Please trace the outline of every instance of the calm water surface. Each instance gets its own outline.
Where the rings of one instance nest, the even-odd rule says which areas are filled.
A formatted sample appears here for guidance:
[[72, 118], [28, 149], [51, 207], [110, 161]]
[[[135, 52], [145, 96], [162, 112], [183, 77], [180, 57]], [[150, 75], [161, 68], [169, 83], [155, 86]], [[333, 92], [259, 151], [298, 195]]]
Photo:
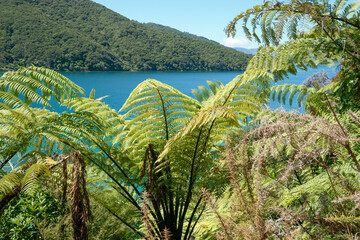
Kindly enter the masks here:
[[109, 96], [103, 100], [114, 109], [119, 110], [135, 87], [143, 81], [150, 78], [163, 82], [175, 88], [185, 94], [193, 97], [191, 90], [201, 85], [207, 85], [207, 80], [218, 80], [225, 84], [229, 82], [238, 75], [244, 72], [91, 72], [89, 73], [77, 72], [62, 73], [70, 79], [85, 89], [85, 90], [88, 95], [92, 88], [96, 90], [96, 97]]
[[[207, 86], [206, 80], [216, 80], [220, 81], [225, 85], [237, 76], [244, 72], [63, 72], [61, 73], [77, 84], [84, 88], [87, 96], [93, 88], [96, 90], [96, 98], [104, 96], [109, 96], [103, 100], [107, 104], [112, 108], [118, 110], [120, 109], [134, 88], [143, 81], [149, 78], [158, 80], [174, 87], [184, 93], [192, 97], [193, 97], [191, 90], [202, 85]], [[327, 72], [329, 78], [335, 76], [338, 70], [335, 67], [329, 68], [325, 66], [321, 66], [317, 69], [311, 69], [307, 72], [303, 71], [299, 71], [296, 75], [290, 75], [288, 79], [274, 84], [278, 85], [286, 83], [302, 84], [305, 79], [318, 71], [323, 70]], [[270, 102], [270, 107], [274, 109], [278, 108], [282, 105], [276, 102]], [[286, 110], [297, 109], [296, 105], [296, 101], [294, 101], [294, 106], [291, 107], [287, 105], [283, 106]], [[55, 110], [60, 110], [55, 106]]]
[[[86, 73], [82, 72], [65, 72], [64, 75], [85, 89], [87, 97], [92, 88], [96, 90], [96, 97], [109, 96], [104, 99], [105, 103], [114, 109], [119, 110], [124, 103], [131, 92], [139, 83], [149, 78], [158, 80], [172, 86], [185, 94], [193, 97], [191, 90], [199, 86], [203, 85], [207, 86], [206, 80], [219, 80], [225, 85], [238, 75], [244, 72], [90, 72]], [[337, 70], [334, 68], [329, 68], [325, 66], [322, 66], [317, 69], [312, 69], [306, 72], [304, 71], [299, 71], [297, 75], [292, 75], [284, 81], [281, 81], [276, 84], [292, 83], [295, 84], [301, 84], [308, 77], [321, 70], [325, 70], [330, 78], [336, 75]], [[278, 108], [282, 105], [278, 103], [270, 103], [270, 108]], [[291, 108], [288, 106], [283, 106], [287, 109]], [[296, 109], [295, 105], [290, 109]]]

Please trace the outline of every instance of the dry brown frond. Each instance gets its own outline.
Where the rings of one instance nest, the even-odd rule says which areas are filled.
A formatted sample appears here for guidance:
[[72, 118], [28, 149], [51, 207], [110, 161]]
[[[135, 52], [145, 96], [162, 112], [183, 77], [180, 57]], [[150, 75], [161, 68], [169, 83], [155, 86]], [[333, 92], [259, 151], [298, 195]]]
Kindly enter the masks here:
[[156, 237], [153, 220], [152, 219], [150, 215], [150, 211], [149, 200], [150, 195], [146, 192], [144, 192], [144, 194], [142, 196], [142, 205], [141, 209], [142, 217], [142, 221], [145, 225], [145, 230], [146, 236], [145, 234], [145, 239], [156, 239]]
[[163, 233], [163, 240], [171, 240], [171, 237], [172, 235], [170, 231], [167, 227], [165, 227]]
[[[325, 221], [325, 214], [329, 207], [328, 204], [331, 198], [339, 199], [332, 206], [332, 210], [336, 215], [353, 214], [355, 209], [360, 208], [356, 186], [344, 177], [339, 163], [344, 162], [354, 158], [350, 143], [359, 142], [359, 139], [352, 138], [338, 118], [331, 120], [322, 117], [303, 114], [290, 113], [282, 111], [268, 111], [266, 115], [262, 115], [255, 121], [257, 125], [236, 145], [229, 139], [225, 147], [224, 156], [228, 170], [233, 200], [229, 217], [221, 216], [217, 211], [217, 207], [214, 200], [205, 193], [208, 204], [219, 218], [222, 228], [222, 232], [218, 234], [218, 239], [267, 239], [271, 237], [286, 239], [297, 239], [305, 235], [311, 239], [320, 239], [323, 233], [315, 235], [311, 232], [314, 226], [321, 226], [331, 233], [349, 236], [354, 233], [356, 219], [345, 217]], [[309, 211], [314, 203], [309, 200], [310, 196], [303, 194], [296, 196], [295, 201], [291, 199], [291, 189], [307, 192], [316, 187], [316, 182], [311, 185], [305, 185], [314, 177], [318, 176], [322, 172], [320, 186], [325, 183], [327, 193], [315, 192], [319, 197], [318, 210], [310, 215]], [[352, 118], [359, 120], [357, 115], [353, 114]], [[355, 160], [353, 168], [357, 169]], [[289, 200], [285, 200], [288, 196], [283, 194], [289, 194]], [[339, 226], [345, 227], [341, 232]], [[345, 198], [348, 194], [353, 197]], [[350, 206], [344, 202], [351, 202]], [[320, 202], [323, 197], [324, 203]], [[232, 234], [236, 232], [237, 237]]]

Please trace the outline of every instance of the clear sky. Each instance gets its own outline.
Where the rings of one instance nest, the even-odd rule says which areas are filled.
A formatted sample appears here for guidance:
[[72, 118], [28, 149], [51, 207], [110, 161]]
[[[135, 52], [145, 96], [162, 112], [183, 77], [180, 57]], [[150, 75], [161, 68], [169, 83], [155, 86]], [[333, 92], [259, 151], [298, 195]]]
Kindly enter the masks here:
[[237, 36], [233, 39], [227, 39], [224, 30], [227, 25], [235, 16], [249, 8], [263, 3], [263, 0], [254, 0], [250, 1], [244, 0], [182, 0], [180, 1], [172, 0], [97, 0], [92, 1], [99, 3], [128, 18], [143, 23], [152, 22], [171, 27], [183, 31], [208, 38], [230, 47], [238, 47], [253, 48], [257, 47], [257, 43], [252, 43], [245, 38], [241, 28], [241, 23], [237, 29]]

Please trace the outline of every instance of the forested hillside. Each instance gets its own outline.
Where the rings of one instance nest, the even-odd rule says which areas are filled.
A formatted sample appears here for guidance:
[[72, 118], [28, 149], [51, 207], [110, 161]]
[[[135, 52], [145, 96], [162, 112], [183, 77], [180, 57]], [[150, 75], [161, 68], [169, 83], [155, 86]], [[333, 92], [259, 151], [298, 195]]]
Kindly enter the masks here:
[[151, 25], [151, 27], [128, 19], [108, 9], [101, 5], [88, 0], [0, 0], [0, 70], [8, 70], [23, 66], [35, 65], [48, 67], [60, 71], [96, 71], [129, 70], [133, 71], [150, 70], [178, 70], [182, 71], [195, 70], [244, 70], [250, 56], [205, 39], [198, 38], [186, 33], [168, 31], [170, 28]]
[[171, 33], [182, 36], [185, 36], [193, 39], [204, 40], [212, 42], [218, 44], [216, 41], [210, 40], [204, 37], [198, 36], [187, 32], [183, 32], [176, 29], [172, 28], [171, 27], [158, 24], [150, 22], [148, 23], [144, 23], [145, 26], [158, 30], [164, 32]]

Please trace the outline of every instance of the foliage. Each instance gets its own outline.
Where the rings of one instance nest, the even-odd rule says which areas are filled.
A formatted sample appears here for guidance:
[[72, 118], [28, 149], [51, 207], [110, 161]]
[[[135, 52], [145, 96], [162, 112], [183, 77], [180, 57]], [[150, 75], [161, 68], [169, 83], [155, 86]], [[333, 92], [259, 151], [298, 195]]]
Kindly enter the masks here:
[[[340, 123], [333, 123], [321, 117], [282, 112], [265, 112], [258, 119], [258, 125], [242, 138], [240, 142], [229, 142], [224, 153], [231, 181], [230, 217], [219, 215], [223, 230], [220, 234], [218, 239], [275, 239], [279, 238], [294, 239], [345, 239], [354, 238], [358, 233], [358, 193], [359, 186], [358, 182], [359, 170], [357, 160], [354, 155], [358, 156], [358, 140], [359, 128], [358, 113], [352, 113], [342, 118]], [[208, 196], [209, 205], [214, 204], [212, 199]]]
[[[120, 115], [102, 102], [102, 98], [96, 99], [94, 91], [90, 94], [90, 98], [80, 97], [61, 99], [60, 103], [69, 107], [73, 112], [60, 114], [44, 109], [30, 108], [18, 97], [20, 103], [26, 107], [33, 118], [20, 118], [16, 123], [12, 117], [6, 118], [8, 112], [4, 110], [2, 119], [4, 126], [10, 126], [3, 129], [4, 164], [14, 160], [15, 154], [20, 154], [20, 161], [27, 161], [32, 168], [33, 159], [44, 158], [51, 158], [61, 162], [62, 156], [78, 152], [97, 170], [98, 177], [93, 186], [103, 185], [116, 191], [118, 200], [113, 206], [94, 197], [98, 202], [121, 222], [134, 231], [138, 236], [143, 237], [146, 232], [157, 238], [170, 234], [177, 239], [183, 238], [188, 239], [192, 236], [196, 225], [205, 207], [200, 191], [204, 186], [216, 193], [221, 193], [219, 187], [227, 181], [218, 169], [222, 168], [216, 160], [223, 146], [224, 138], [227, 133], [233, 132], [248, 121], [249, 117], [253, 116], [266, 101], [265, 96], [266, 87], [260, 84], [257, 79], [239, 76], [224, 87], [219, 83], [208, 82], [212, 93], [200, 102], [163, 83], [149, 79], [138, 85], [131, 94], [120, 111], [125, 113]], [[25, 115], [23, 108], [4, 101], [4, 106], [11, 110], [11, 114]], [[131, 218], [122, 216], [118, 204], [128, 206]], [[53, 75], [49, 88], [64, 78], [59, 75]], [[14, 145], [4, 136], [15, 138], [20, 145]], [[33, 92], [22, 91], [25, 100]], [[147, 219], [141, 227], [135, 219]], [[4, 80], [13, 81], [10, 74], [5, 74]], [[7, 94], [12, 88], [5, 88], [3, 95]], [[7, 188], [10, 192], [15, 189], [8, 184]], [[96, 186], [90, 195], [96, 196]], [[28, 137], [20, 138], [26, 132]], [[82, 93], [80, 88], [76, 93]]]
[[182, 32], [173, 28], [166, 26], [154, 23], [144, 23], [145, 26], [158, 30], [164, 32], [172, 33], [177, 35], [184, 36], [194, 39], [198, 39], [205, 40], [216, 43], [215, 41], [207, 39], [207, 38], [199, 36], [185, 32]]
[[[67, 98], [71, 98], [83, 93], [82, 89], [65, 77], [49, 69], [33, 67], [23, 68], [15, 72], [6, 72], [0, 79], [1, 83], [0, 96], [0, 113], [1, 117], [0, 122], [2, 126], [0, 131], [1, 147], [1, 161], [0, 170], [18, 153], [22, 153], [25, 159], [31, 159], [39, 154], [41, 155], [46, 147], [50, 157], [52, 152], [57, 146], [53, 141], [43, 142], [45, 137], [52, 138], [51, 131], [55, 131], [56, 122], [66, 121], [71, 115], [64, 115], [64, 119], [60, 120], [57, 113], [45, 109], [31, 108], [30, 105], [34, 103], [40, 104], [44, 107], [50, 107], [49, 101], [52, 96], [60, 104]], [[29, 146], [36, 146], [29, 152], [27, 152]]]
[[60, 212], [57, 205], [57, 201], [48, 192], [38, 188], [34, 193], [34, 195], [20, 194], [19, 199], [14, 199], [5, 209], [0, 221], [0, 239], [43, 239], [41, 232], [41, 229], [57, 221]]
[[[24, 162], [24, 171], [36, 168], [34, 160], [51, 158], [59, 162], [70, 154], [80, 154], [88, 165], [86, 174], [83, 166], [79, 179], [74, 177], [72, 187], [82, 191], [75, 200], [88, 195], [95, 201], [94, 209], [103, 209], [129, 231], [124, 232], [123, 238], [170, 239], [191, 239], [195, 236], [204, 239], [349, 239], [357, 237], [359, 229], [360, 118], [357, 99], [358, 83], [357, 59], [358, 17], [357, 7], [340, 0], [331, 5], [326, 1], [303, 1], [293, 0], [287, 3], [267, 2], [238, 16], [230, 25], [228, 31], [232, 33], [236, 22], [243, 18], [247, 35], [265, 44], [251, 60], [245, 72], [224, 86], [218, 82], [208, 82], [209, 88], [201, 86], [193, 91], [196, 99], [190, 97], [168, 85], [152, 79], [139, 83], [118, 113], [102, 102], [103, 98], [95, 98], [95, 90], [87, 97], [81, 96], [82, 90], [60, 75], [46, 69], [32, 67], [19, 70], [21, 77], [9, 72], [2, 78], [0, 120], [2, 125], [0, 142], [3, 166], [16, 161], [15, 154]], [[271, 87], [272, 83], [296, 73], [298, 68], [305, 69], [322, 64], [340, 63], [341, 71], [329, 85], [296, 86], [291, 84]], [[306, 113], [300, 114], [263, 109], [271, 96], [285, 103], [288, 96], [290, 103], [296, 96], [299, 104], [305, 103]], [[4, 170], [0, 179], [1, 199], [17, 191], [16, 184], [29, 174], [18, 175], [16, 170]], [[50, 110], [30, 107], [30, 103], [36, 101], [50, 109], [48, 98], [52, 94], [59, 103], [68, 107], [70, 112], [55, 113]], [[68, 200], [66, 164], [62, 173], [52, 172], [55, 177], [62, 178], [62, 204]], [[307, 32], [297, 32], [297, 24], [304, 19], [310, 24]], [[74, 221], [88, 218], [90, 211], [80, 211]], [[290, 42], [279, 43], [284, 31], [288, 28]], [[103, 238], [115, 237], [108, 231], [104, 231]], [[249, 20], [253, 25], [253, 33], [246, 27]], [[256, 31], [259, 25], [262, 36], [260, 41]], [[90, 232], [100, 227], [90, 224]], [[87, 192], [85, 186], [85, 175], [87, 179]], [[44, 88], [42, 95], [36, 94]], [[55, 223], [61, 230], [63, 225]], [[64, 216], [64, 222], [71, 221]], [[64, 81], [66, 86], [57, 83]]]
[[[127, 111], [124, 116], [126, 120], [123, 129], [122, 136], [111, 137], [113, 146], [103, 146], [103, 150], [111, 161], [114, 167], [118, 169], [118, 173], [106, 167], [105, 162], [97, 160], [96, 164], [107, 170], [107, 175], [113, 180], [121, 177], [129, 184], [125, 185], [115, 181], [115, 185], [121, 195], [136, 208], [144, 209], [144, 203], [146, 208], [141, 212], [146, 218], [149, 234], [157, 238], [161, 238], [162, 232], [168, 229], [175, 239], [184, 236], [187, 240], [192, 234], [195, 218], [200, 217], [203, 204], [200, 189], [205, 186], [212, 188], [215, 192], [224, 179], [217, 172], [218, 164], [214, 162], [221, 146], [221, 136], [232, 131], [241, 124], [238, 119], [245, 121], [247, 116], [251, 116], [262, 104], [263, 99], [259, 98], [258, 90], [242, 77], [238, 77], [217, 92], [205, 102], [201, 103], [185, 95], [173, 88], [150, 78], [137, 86], [131, 94], [120, 111]], [[126, 157], [119, 155], [112, 156], [109, 154], [119, 152], [110, 148], [121, 146], [126, 153]], [[137, 197], [142, 195], [139, 186], [140, 183], [146, 191], [146, 201]], [[209, 170], [214, 174], [208, 175]], [[131, 169], [130, 173], [127, 169]]]
[[0, 70], [13, 70], [21, 66], [28, 66], [32, 65], [43, 66], [59, 71], [189, 71], [243, 71], [251, 55], [241, 53], [211, 41], [162, 26], [143, 24], [128, 19], [90, 0], [80, 0], [72, 1], [60, 0], [56, 1], [38, 0], [33, 1], [17, 0], [0, 0]]
[[92, 192], [92, 208], [91, 208], [94, 218], [89, 224], [89, 239], [114, 239], [112, 240], [121, 239], [128, 239], [130, 240], [139, 238], [139, 236], [127, 226], [119, 221], [108, 209], [116, 210], [115, 212], [126, 219], [126, 221], [133, 223], [140, 227], [141, 223], [140, 221], [141, 217], [135, 217], [140, 214], [135, 214], [130, 205], [126, 202], [119, 199], [117, 192], [113, 189], [103, 189]]
[[[59, 172], [53, 172], [53, 179], [47, 179], [46, 187], [33, 189], [33, 195], [22, 193], [19, 195], [19, 199], [14, 199], [6, 207], [2, 215], [0, 223], [0, 239], [69, 239], [72, 235], [70, 212], [66, 209], [60, 209], [63, 207], [61, 202], [60, 195], [55, 192], [60, 191], [56, 188], [57, 182], [56, 177]], [[136, 237], [128, 227], [124, 225], [119, 226], [118, 220], [105, 208], [93, 201], [91, 205], [91, 210], [94, 217], [88, 224], [89, 239], [136, 239]], [[107, 194], [103, 191], [100, 198], [104, 204], [116, 200], [116, 193], [114, 192]], [[123, 215], [128, 214], [124, 210], [124, 206], [121, 207], [120, 212], [124, 211]], [[69, 200], [66, 200], [65, 206], [70, 206]]]
[[[340, 103], [335, 107], [344, 111], [350, 109], [358, 109], [359, 84], [358, 70], [359, 58], [358, 47], [360, 39], [359, 34], [360, 27], [358, 19], [359, 14], [358, 3], [354, 2], [349, 3], [345, 0], [339, 0], [332, 3], [326, 0], [318, 1], [306, 1], [293, 0], [285, 2], [266, 2], [238, 15], [229, 25], [227, 29], [227, 34], [236, 34], [235, 26], [241, 19], [243, 23], [243, 28], [248, 37], [265, 45], [250, 62], [247, 71], [270, 71], [274, 80], [281, 80], [290, 73], [295, 75], [298, 67], [305, 70], [309, 67], [315, 67], [319, 64], [340, 64], [341, 69], [334, 81], [331, 91]], [[283, 43], [280, 41], [286, 32], [289, 40]], [[247, 25], [253, 26], [251, 31]], [[261, 38], [257, 35], [261, 32]]]
[[[213, 212], [204, 222], [215, 217], [222, 231], [213, 228], [200, 228], [202, 234], [211, 238], [224, 239], [352, 239], [357, 238], [359, 226], [358, 196], [360, 167], [359, 162], [359, 134], [358, 89], [358, 67], [359, 13], [357, 4], [339, 0], [332, 4], [327, 1], [302, 1], [294, 0], [286, 2], [266, 2], [237, 16], [230, 24], [227, 30], [228, 34], [235, 34], [235, 24], [242, 19], [243, 28], [248, 37], [264, 44], [257, 54], [250, 62], [244, 75], [250, 76], [266, 82], [283, 80], [289, 74], [296, 74], [298, 68], [305, 69], [325, 63], [340, 63], [341, 70], [331, 83], [325, 86], [318, 84], [311, 86], [287, 84], [270, 88], [272, 97], [285, 104], [288, 94], [290, 104], [296, 96], [299, 104], [305, 103], [306, 113], [300, 114], [263, 110], [252, 123], [250, 128], [246, 134], [242, 133], [229, 139], [223, 152], [230, 180], [229, 193], [216, 199], [206, 190], [204, 194], [207, 202]], [[288, 33], [289, 41], [281, 43], [281, 39], [284, 33]], [[252, 30], [248, 29], [248, 24], [252, 24]]]

